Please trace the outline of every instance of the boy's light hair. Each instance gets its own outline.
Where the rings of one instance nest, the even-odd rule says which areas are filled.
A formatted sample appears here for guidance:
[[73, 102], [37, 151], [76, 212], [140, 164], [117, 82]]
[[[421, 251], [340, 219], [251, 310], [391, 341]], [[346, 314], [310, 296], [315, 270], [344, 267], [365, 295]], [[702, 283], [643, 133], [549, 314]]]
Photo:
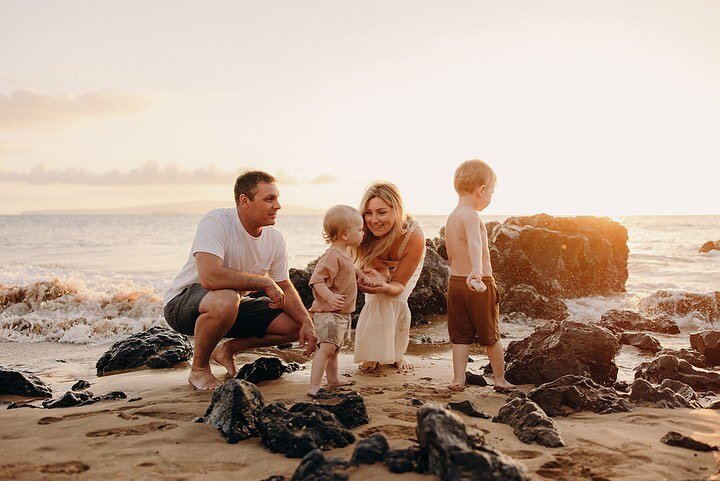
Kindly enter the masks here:
[[456, 170], [454, 176], [454, 187], [456, 192], [460, 195], [468, 195], [472, 194], [480, 187], [484, 185], [494, 185], [497, 179], [496, 175], [492, 168], [484, 161], [476, 159], [464, 161]]
[[350, 206], [344, 205], [335, 205], [326, 211], [323, 222], [323, 236], [328, 244], [336, 240], [342, 235], [343, 231], [349, 228], [353, 220], [357, 219], [362, 217], [356, 209]]

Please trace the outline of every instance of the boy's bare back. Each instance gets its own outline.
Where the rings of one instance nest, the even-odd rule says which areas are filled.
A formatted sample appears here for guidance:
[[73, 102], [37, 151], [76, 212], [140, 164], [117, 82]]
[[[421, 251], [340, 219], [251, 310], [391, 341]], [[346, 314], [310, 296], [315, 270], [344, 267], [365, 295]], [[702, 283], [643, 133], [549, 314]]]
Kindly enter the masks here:
[[[467, 277], [473, 270], [470, 248], [473, 239], [480, 239], [479, 255], [481, 256], [482, 276], [491, 276], [492, 272], [487, 233], [484, 225], [477, 212], [469, 206], [458, 205], [446, 220], [445, 233], [446, 246], [450, 267], [450, 275]], [[470, 232], [471, 228], [475, 232]]]

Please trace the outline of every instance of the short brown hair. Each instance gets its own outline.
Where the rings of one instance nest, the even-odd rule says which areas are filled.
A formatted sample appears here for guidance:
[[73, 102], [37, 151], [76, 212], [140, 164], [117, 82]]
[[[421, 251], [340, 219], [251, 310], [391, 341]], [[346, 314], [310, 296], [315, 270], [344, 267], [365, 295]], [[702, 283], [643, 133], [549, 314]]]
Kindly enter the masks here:
[[254, 197], [257, 191], [257, 185], [260, 183], [275, 183], [277, 179], [268, 173], [261, 171], [247, 171], [237, 177], [234, 188], [235, 203], [238, 204], [240, 195], [245, 194], [250, 200], [254, 200]]
[[497, 179], [496, 175], [492, 168], [484, 161], [476, 159], [464, 161], [456, 170], [454, 176], [454, 187], [456, 192], [460, 195], [470, 195], [478, 188], [484, 185], [494, 185]]

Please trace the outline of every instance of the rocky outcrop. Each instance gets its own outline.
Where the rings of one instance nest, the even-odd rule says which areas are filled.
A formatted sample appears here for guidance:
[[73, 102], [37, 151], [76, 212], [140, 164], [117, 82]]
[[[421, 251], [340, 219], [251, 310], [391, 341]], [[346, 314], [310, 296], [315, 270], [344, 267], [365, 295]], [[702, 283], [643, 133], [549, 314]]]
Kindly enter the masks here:
[[720, 240], [716, 241], [708, 241], [701, 246], [699, 250], [699, 253], [707, 253], [713, 250], [720, 250]]
[[301, 410], [289, 410], [279, 403], [275, 403], [267, 406], [263, 409], [260, 421], [257, 425], [262, 443], [272, 452], [281, 453], [290, 458], [301, 458], [314, 449], [328, 450], [334, 447], [343, 447], [355, 442], [355, 436], [343, 426], [335, 415], [326, 410], [314, 405], [307, 405]]
[[250, 363], [244, 364], [238, 371], [234, 379], [246, 380], [256, 385], [263, 381], [279, 379], [283, 374], [293, 372], [299, 369], [299, 364], [295, 363], [286, 364], [276, 357], [261, 357]]
[[37, 377], [33, 375], [0, 367], [0, 395], [11, 395], [35, 398], [46, 398], [52, 396], [52, 391], [50, 387]]
[[634, 346], [643, 351], [654, 353], [662, 349], [658, 340], [651, 336], [645, 333], [635, 333], [623, 332], [620, 338], [621, 343]]
[[613, 359], [620, 349], [620, 343], [611, 332], [596, 325], [566, 320], [564, 321], [552, 321], [537, 327], [531, 335], [519, 341], [510, 342], [505, 355], [506, 367], [506, 379], [515, 384], [531, 384], [540, 385], [570, 374], [588, 377], [603, 385], [612, 386], [617, 377], [618, 368]]
[[691, 364], [686, 361], [671, 355], [659, 355], [650, 362], [642, 363], [636, 370], [635, 379], [644, 379], [653, 383], [661, 383], [663, 380], [668, 379], [679, 381], [688, 385], [696, 391], [715, 391], [720, 390], [720, 373], [698, 369], [694, 368]]
[[527, 284], [520, 284], [506, 289], [503, 293], [500, 305], [501, 313], [521, 313], [531, 318], [553, 320], [565, 320], [568, 316], [568, 310], [566, 305], [559, 299], [548, 297], [541, 294], [532, 286]]
[[692, 396], [688, 391], [685, 391], [686, 396], [691, 399], [695, 394], [695, 402], [691, 401], [681, 394], [677, 393], [667, 385], [668, 381], [673, 382], [679, 382], [668, 380], [663, 381], [664, 386], [655, 387], [647, 381], [643, 379], [636, 379], [632, 385], [629, 400], [636, 404], [641, 404], [650, 405], [663, 408], [690, 408], [692, 409], [701, 407], [697, 401], [697, 396], [689, 386], [682, 384], [692, 392]]
[[193, 348], [187, 337], [172, 330], [158, 326], [154, 326], [143, 332], [132, 335], [124, 340], [116, 342], [96, 363], [97, 374], [101, 376], [112, 372], [132, 370], [145, 367], [152, 368], [167, 368], [172, 367], [181, 362], [189, 360], [192, 356]]
[[564, 447], [566, 444], [555, 422], [547, 416], [539, 406], [529, 399], [516, 395], [500, 408], [497, 416], [493, 418], [493, 422], [506, 424], [513, 427], [515, 435], [523, 442], [527, 444], [535, 443], [548, 447]]
[[351, 463], [355, 465], [366, 464], [372, 464], [384, 460], [385, 455], [389, 449], [389, 445], [385, 436], [381, 433], [375, 433], [359, 441], [356, 445], [351, 458]]
[[577, 297], [595, 295], [607, 295], [625, 291], [625, 283], [628, 277], [627, 265], [628, 253], [626, 228], [606, 217], [581, 217], [559, 218], [541, 214], [533, 216], [509, 218], [501, 225], [493, 229], [490, 234], [491, 256], [494, 273], [499, 283], [505, 286], [514, 286], [528, 283], [543, 295], [557, 297]]
[[668, 315], [661, 315], [653, 317], [645, 316], [635, 311], [627, 310], [617, 310], [613, 309], [606, 312], [602, 315], [599, 325], [606, 328], [615, 333], [619, 334], [625, 331], [646, 331], [670, 334], [680, 334], [680, 330], [677, 324]]
[[720, 313], [717, 308], [720, 304], [720, 291], [716, 291], [708, 293], [701, 293], [673, 290], [663, 290], [654, 292], [640, 301], [640, 305], [642, 309], [650, 313], [655, 313], [666, 314], [675, 317], [685, 317], [691, 315], [699, 317], [706, 321], [714, 322], [720, 318]]
[[572, 375], [567, 375], [548, 383], [543, 384], [530, 392], [527, 396], [538, 405], [550, 416], [566, 416], [573, 413], [588, 410], [601, 414], [606, 414], [616, 412], [628, 412], [632, 410], [632, 404], [620, 397], [614, 389], [597, 384], [587, 377]]
[[693, 366], [703, 368], [707, 367], [704, 356], [697, 351], [693, 349], [688, 349], [684, 348], [678, 349], [672, 349], [666, 348], [656, 353], [656, 356], [667, 354], [675, 356], [688, 362]]
[[438, 406], [426, 405], [418, 410], [417, 438], [421, 451], [426, 454], [428, 471], [437, 476], [443, 481], [473, 480], [478, 481], [518, 481], [531, 479], [530, 475], [523, 465], [486, 444], [482, 438], [469, 434], [465, 425], [458, 417]]
[[332, 392], [322, 388], [313, 399], [312, 403], [297, 403], [290, 408], [290, 412], [301, 412], [305, 410], [307, 406], [315, 406], [325, 410], [335, 415], [342, 424], [348, 429], [352, 429], [361, 425], [369, 423], [370, 418], [365, 405], [363, 397], [358, 393], [353, 391], [348, 393]]
[[253, 384], [243, 380], [230, 379], [214, 392], [211, 403], [206, 412], [203, 421], [212, 425], [219, 430], [229, 443], [236, 443], [242, 440], [257, 436], [259, 432], [257, 426], [262, 411], [264, 407], [264, 399], [259, 389]]
[[712, 330], [708, 330], [690, 334], [690, 346], [704, 356], [704, 359], [707, 366], [716, 366], [720, 365], [720, 331]]
[[669, 431], [661, 440], [662, 443], [672, 446], [686, 448], [686, 449], [704, 452], [715, 451], [720, 449], [716, 446], [712, 446], [689, 437], [674, 431]]

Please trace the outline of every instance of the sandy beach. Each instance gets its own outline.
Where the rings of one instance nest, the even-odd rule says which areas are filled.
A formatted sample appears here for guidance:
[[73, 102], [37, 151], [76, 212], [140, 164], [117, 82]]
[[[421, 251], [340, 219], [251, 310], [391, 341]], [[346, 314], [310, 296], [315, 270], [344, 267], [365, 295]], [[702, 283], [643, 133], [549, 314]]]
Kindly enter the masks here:
[[[43, 351], [44, 380], [51, 385], [56, 398], [80, 378], [90, 381], [92, 392], [99, 396], [116, 389], [126, 392], [129, 399], [104, 401], [89, 406], [53, 409], [0, 409], [0, 473], [3, 480], [75, 479], [260, 480], [276, 474], [291, 477], [300, 461], [269, 452], [257, 438], [229, 445], [212, 425], [194, 422], [208, 407], [213, 393], [193, 390], [186, 382], [188, 367], [185, 363], [172, 369], [135, 371], [100, 377], [94, 376], [94, 361], [108, 346], [83, 346], [46, 343], [2, 343], [3, 354], [14, 361]], [[550, 448], [519, 442], [511, 427], [459, 414], [471, 429], [482, 432], [490, 444], [525, 464], [536, 479], [573, 480], [670, 480], [703, 479], [717, 474], [720, 454], [692, 451], [662, 444], [659, 439], [672, 429], [712, 445], [720, 445], [720, 412], [706, 409], [661, 409], [636, 407], [632, 412], [600, 415], [589, 412], [554, 418], [567, 442], [566, 448]], [[472, 400], [478, 409], [495, 416], [507, 397], [487, 387], [470, 386], [462, 393], [447, 390], [451, 366], [448, 349], [413, 344], [410, 358], [417, 369], [403, 375], [388, 366], [373, 374], [359, 374], [347, 350], [340, 359], [341, 374], [357, 382], [352, 388], [363, 396], [372, 421], [352, 431], [358, 439], [380, 431], [386, 436], [392, 449], [414, 445], [417, 406], [411, 400], [442, 404], [452, 401]], [[310, 374], [308, 362], [305, 368], [259, 386], [266, 401], [290, 404], [309, 399], [305, 395]], [[389, 479], [437, 479], [432, 475], [407, 474], [393, 475], [381, 464], [350, 469], [350, 480]], [[238, 364], [250, 362], [262, 355], [276, 355], [287, 361], [303, 361], [298, 350], [265, 349], [237, 355]], [[329, 451], [324, 454], [349, 460], [354, 445]], [[476, 348], [470, 369], [478, 373], [487, 360]], [[221, 366], [212, 367], [217, 375], [223, 375]], [[520, 386], [526, 392], [533, 386]]]

